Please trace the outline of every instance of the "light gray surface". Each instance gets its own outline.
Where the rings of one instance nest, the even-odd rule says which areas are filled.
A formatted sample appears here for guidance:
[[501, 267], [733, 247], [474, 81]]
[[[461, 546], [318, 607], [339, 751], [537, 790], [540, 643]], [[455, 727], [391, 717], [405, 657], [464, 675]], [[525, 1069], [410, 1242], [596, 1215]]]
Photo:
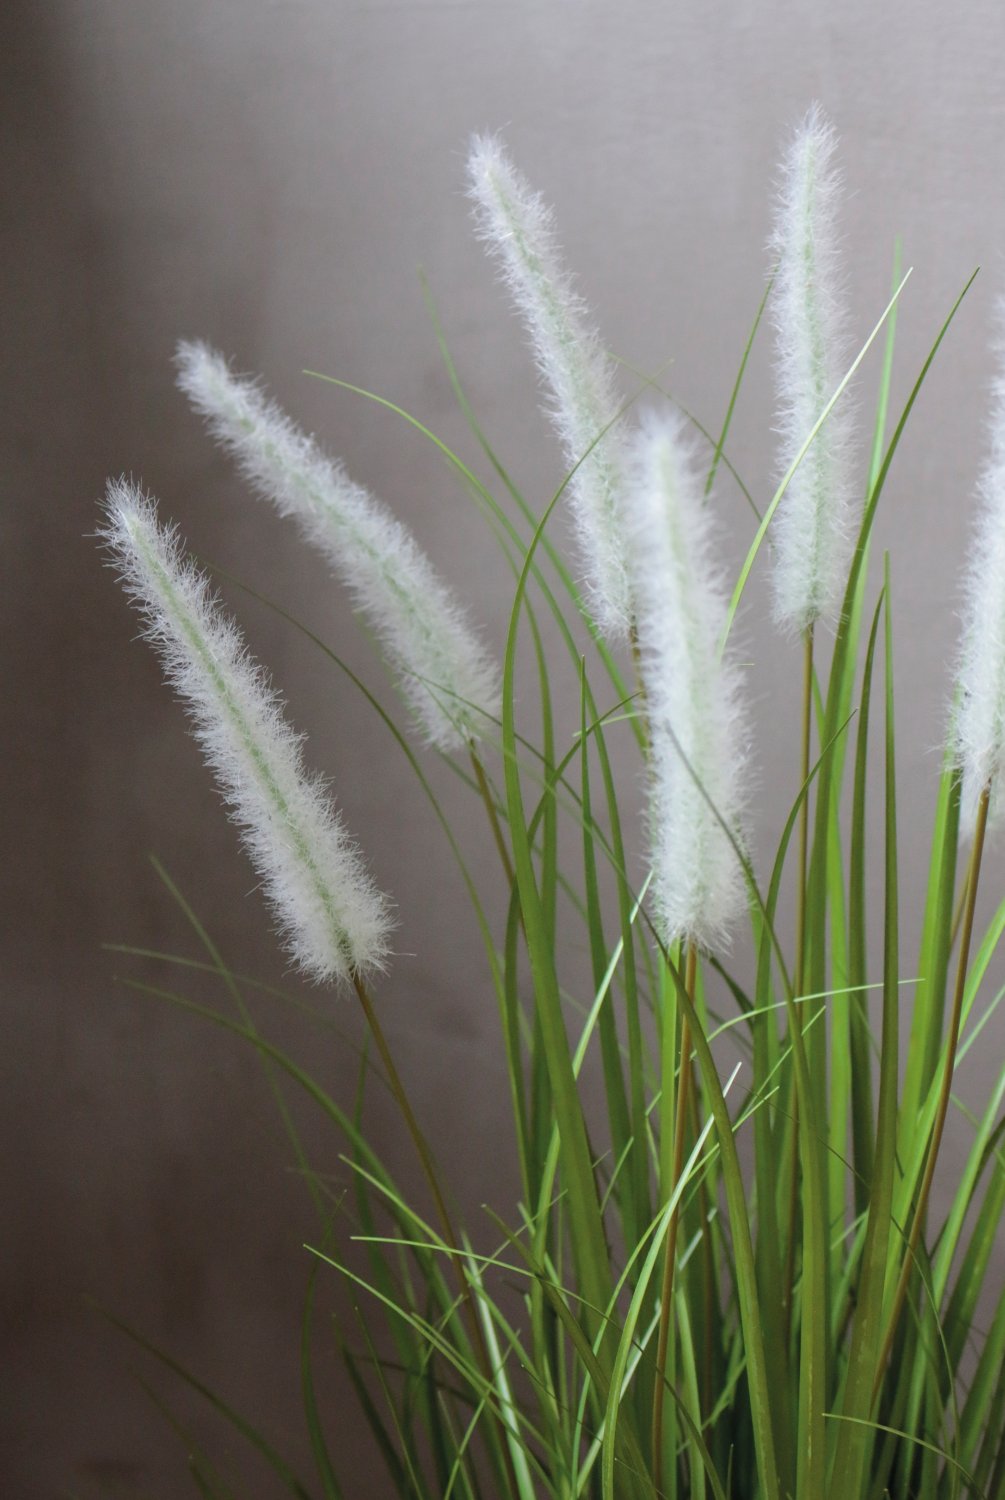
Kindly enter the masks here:
[[[2, 1063], [5, 1354], [4, 1494], [179, 1494], [181, 1452], [132, 1382], [125, 1346], [80, 1305], [88, 1291], [177, 1352], [305, 1461], [295, 1334], [312, 1221], [254, 1060], [199, 1022], [112, 985], [129, 964], [97, 950], [102, 939], [196, 951], [144, 855], [155, 848], [236, 966], [281, 976], [262, 909], [180, 716], [87, 534], [107, 473], [141, 474], [198, 551], [288, 608], [374, 681], [373, 658], [321, 566], [235, 482], [171, 387], [170, 353], [178, 335], [203, 335], [265, 377], [278, 396], [407, 520], [501, 646], [510, 586], [486, 531], [433, 450], [385, 409], [300, 376], [303, 367], [331, 372], [401, 403], [469, 457], [473, 452], [443, 373], [416, 272], [424, 266], [475, 409], [519, 481], [539, 504], [561, 476], [519, 333], [471, 231], [462, 192], [465, 143], [472, 130], [502, 127], [518, 163], [556, 206], [569, 260], [612, 348], [643, 370], [665, 364], [673, 394], [711, 424], [718, 422], [763, 284], [771, 175], [782, 137], [815, 97], [841, 131], [853, 327], [863, 336], [886, 301], [894, 233], [915, 270], [901, 312], [894, 409], [898, 408], [943, 317], [975, 264], [986, 266], [933, 371], [893, 473], [877, 541], [894, 549], [906, 932], [913, 932], [955, 628], [953, 608], [981, 439], [989, 312], [1001, 286], [1004, 21], [999, 5], [817, 4], [323, 3], [319, 0], [8, 1], [0, 27], [5, 79], [4, 599], [9, 707], [7, 1042]], [[512, 1199], [500, 1047], [475, 930], [454, 920], [462, 893], [407, 769], [336, 671], [277, 616], [228, 587], [256, 649], [272, 668], [400, 913], [399, 958], [380, 1000], [418, 1103], [466, 1204]], [[744, 621], [758, 714], [759, 840], [764, 851], [794, 789], [790, 734], [799, 653], [763, 628], [763, 591], [755, 585]], [[771, 492], [770, 357], [765, 341], [755, 352], [730, 451], [761, 501]], [[750, 515], [727, 483], [719, 491], [736, 559], [749, 539]], [[349, 1048], [310, 1055], [345, 1097], [355, 1072]], [[990, 1042], [960, 1081], [974, 1099], [1001, 1049]], [[473, 825], [464, 846], [491, 883], [492, 848]], [[276, 1036], [304, 1049], [297, 1018], [267, 1011]], [[364, 1455], [356, 1418], [336, 1422], [340, 1447]], [[397, 1124], [377, 1108], [377, 1137], [399, 1155]], [[450, 808], [466, 808], [465, 792], [431, 764]], [[1001, 843], [991, 850], [985, 895], [1002, 890]], [[305, 1110], [306, 1142], [320, 1157], [329, 1137]], [[358, 1037], [357, 1016], [340, 1001], [336, 1019]], [[866, 409], [879, 361], [872, 358], [860, 388]], [[354, 1493], [382, 1493], [364, 1468]]]

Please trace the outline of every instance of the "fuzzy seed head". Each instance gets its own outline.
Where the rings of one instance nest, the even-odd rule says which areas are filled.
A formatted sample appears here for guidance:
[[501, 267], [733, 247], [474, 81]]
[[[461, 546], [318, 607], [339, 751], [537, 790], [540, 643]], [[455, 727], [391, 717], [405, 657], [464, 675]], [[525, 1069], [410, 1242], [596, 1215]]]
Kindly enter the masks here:
[[1000, 821], [1005, 805], [1002, 780], [1005, 773], [1005, 298], [1000, 298], [996, 311], [996, 341], [997, 370], [991, 386], [990, 452], [978, 484], [979, 508], [965, 581], [961, 641], [958, 668], [958, 698], [952, 733], [956, 758], [962, 775], [961, 802], [961, 828], [964, 833], [972, 832], [980, 797], [985, 788], [990, 788], [989, 821]]
[[631, 605], [621, 532], [620, 500], [623, 481], [623, 441], [617, 426], [618, 409], [612, 365], [569, 274], [563, 269], [551, 211], [514, 167], [500, 141], [491, 135], [472, 140], [468, 165], [469, 194], [474, 206], [477, 232], [496, 261], [528, 335], [550, 403], [549, 410], [571, 472], [568, 487], [585, 570], [588, 607], [604, 633], [613, 639], [626, 639], [631, 621]]
[[234, 376], [222, 355], [200, 342], [181, 342], [177, 351], [178, 383], [221, 446], [229, 451], [257, 493], [295, 520], [306, 539], [322, 553], [376, 633], [397, 674], [400, 689], [423, 730], [426, 742], [447, 750], [460, 749], [488, 734], [500, 714], [500, 687], [497, 669], [456, 603], [407, 529], [368, 491], [351, 480], [342, 464], [327, 457], [263, 392], [256, 380]]
[[[840, 268], [838, 222], [841, 182], [834, 160], [838, 137], [816, 104], [796, 132], [783, 158], [771, 252], [778, 269], [770, 303], [776, 334], [776, 363], [779, 397], [780, 477], [787, 472], [846, 372], [848, 364], [843, 280]], [[819, 619], [834, 621], [839, 614], [860, 512], [849, 463], [855, 414], [846, 389], [826, 419], [792, 476], [772, 523], [775, 556], [773, 609], [780, 627], [802, 634]]]
[[666, 944], [682, 939], [705, 949], [721, 948], [745, 899], [744, 872], [736, 847], [744, 849], [745, 778], [749, 732], [737, 670], [718, 650], [728, 607], [717, 561], [710, 507], [705, 503], [682, 420], [677, 415], [645, 417], [630, 450], [626, 499], [627, 542], [650, 742], [649, 779], [651, 852], [657, 928]]
[[169, 681], [186, 704], [199, 742], [275, 912], [286, 946], [299, 969], [317, 981], [343, 980], [385, 965], [391, 924], [387, 899], [377, 891], [320, 778], [308, 774], [303, 766], [302, 739], [284, 719], [281, 700], [249, 653], [237, 626], [221, 609], [204, 575], [184, 555], [176, 529], [160, 526], [154, 500], [122, 478], [108, 483], [102, 538], [128, 592], [144, 617], [145, 635], [157, 648]]

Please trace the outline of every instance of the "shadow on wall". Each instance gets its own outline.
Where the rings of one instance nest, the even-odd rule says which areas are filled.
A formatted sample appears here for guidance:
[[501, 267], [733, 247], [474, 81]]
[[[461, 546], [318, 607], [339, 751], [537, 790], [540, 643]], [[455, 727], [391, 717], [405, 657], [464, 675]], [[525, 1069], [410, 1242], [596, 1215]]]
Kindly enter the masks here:
[[[1, 1197], [7, 1229], [1, 1270], [6, 1394], [0, 1412], [0, 1492], [13, 1496], [176, 1495], [184, 1485], [184, 1448], [143, 1394], [131, 1364], [174, 1406], [198, 1441], [202, 1410], [87, 1307], [90, 1294], [177, 1355], [273, 1432], [294, 1463], [304, 1456], [296, 1349], [306, 1267], [290, 1250], [312, 1227], [301, 1185], [293, 1179], [257, 1064], [230, 1039], [114, 984], [115, 958], [99, 948], [106, 937], [192, 950], [191, 938], [144, 859], [158, 847], [186, 890], [205, 898], [225, 944], [231, 926], [247, 931], [247, 868], [217, 880], [216, 852], [235, 845], [195, 753], [149, 653], [131, 643], [137, 627], [94, 551], [95, 504], [108, 474], [132, 469], [169, 498], [210, 461], [198, 429], [172, 392], [170, 353], [177, 332], [195, 326], [235, 349], [249, 336], [269, 254], [268, 211], [251, 134], [245, 138], [233, 236], [221, 241], [201, 200], [213, 192], [214, 163], [192, 160], [192, 181], [183, 192], [196, 125], [171, 160], [150, 154], [155, 132], [130, 144], [116, 127], [139, 103], [119, 97], [129, 74], [129, 24], [63, 16], [30, 0], [7, 0], [0, 21], [7, 377], [3, 399], [6, 587], [1, 605], [7, 658], [4, 822], [11, 839], [3, 865], [7, 1034], [15, 1043], [0, 1050]], [[188, 258], [162, 230], [175, 213]], [[258, 946], [271, 955], [272, 939], [263, 921]], [[185, 89], [200, 89], [191, 58]], [[165, 965], [142, 976], [166, 983]], [[202, 255], [215, 236], [215, 264]]]

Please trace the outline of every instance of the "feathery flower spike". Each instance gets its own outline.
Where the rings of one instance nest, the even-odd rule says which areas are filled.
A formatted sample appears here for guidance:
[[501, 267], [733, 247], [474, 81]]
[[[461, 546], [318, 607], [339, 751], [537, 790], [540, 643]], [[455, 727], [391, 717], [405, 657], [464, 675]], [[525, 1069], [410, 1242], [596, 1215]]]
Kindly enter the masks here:
[[982, 790], [991, 788], [990, 819], [999, 819], [1005, 807], [1002, 784], [1005, 767], [1005, 296], [997, 304], [995, 351], [999, 362], [991, 387], [990, 452], [978, 485], [980, 507], [965, 585], [958, 677], [959, 699], [952, 731], [957, 762], [962, 773], [961, 826], [965, 832], [972, 832]]
[[628, 452], [628, 483], [625, 492], [625, 523], [649, 736], [649, 824], [657, 927], [664, 942], [686, 941], [705, 949], [720, 946], [744, 900], [744, 873], [725, 829], [744, 847], [744, 774], [748, 733], [737, 670], [717, 651], [728, 597], [715, 567], [711, 512], [704, 501], [681, 418], [646, 416]]
[[260, 666], [250, 656], [238, 628], [213, 598], [207, 579], [184, 554], [176, 529], [159, 526], [155, 502], [122, 478], [108, 483], [105, 506], [107, 521], [101, 532], [128, 592], [145, 617], [145, 635], [158, 648], [168, 678], [188, 706], [200, 744], [276, 912], [288, 950], [301, 970], [317, 981], [346, 980], [369, 969], [383, 967], [391, 924], [386, 898], [377, 891], [333, 807], [322, 779], [305, 773], [299, 736], [283, 717], [281, 701]]
[[552, 397], [551, 414], [569, 467], [577, 465], [569, 486], [580, 547], [587, 573], [588, 604], [602, 631], [613, 639], [626, 637], [631, 621], [631, 605], [621, 537], [622, 438], [610, 425], [618, 414], [611, 363], [589, 322], [586, 307], [561, 264], [551, 211], [512, 164], [498, 138], [474, 137], [469, 158], [469, 194], [474, 204], [478, 232], [501, 267], [502, 277], [524, 322], [542, 378]]
[[364, 488], [350, 479], [342, 464], [327, 457], [310, 437], [299, 431], [252, 379], [235, 377], [222, 356], [202, 342], [180, 342], [177, 352], [178, 384], [205, 419], [214, 438], [233, 454], [241, 471], [262, 496], [272, 501], [283, 516], [291, 516], [351, 591], [356, 606], [372, 625], [396, 670], [403, 695], [422, 726], [427, 742], [448, 751], [481, 739], [500, 713], [500, 690], [497, 670], [450, 594], [407, 529]]
[[625, 507], [628, 553], [650, 737], [650, 838], [657, 929], [666, 943], [681, 939], [707, 950], [722, 945], [744, 901], [745, 883], [741, 864], [725, 827], [743, 848], [744, 776], [749, 735], [736, 667], [718, 653], [728, 600], [716, 567], [712, 520], [680, 417], [645, 416], [630, 449]]
[[[771, 304], [776, 333], [776, 363], [779, 392], [780, 469], [786, 473], [847, 369], [842, 280], [839, 265], [837, 217], [841, 183], [833, 161], [837, 135], [815, 104], [797, 131], [783, 159], [775, 225], [770, 247], [778, 266]], [[840, 610], [857, 520], [855, 491], [848, 461], [855, 415], [846, 390], [816, 435], [790, 481], [772, 524], [775, 553], [774, 610], [778, 624], [802, 634], [821, 617], [834, 620]]]

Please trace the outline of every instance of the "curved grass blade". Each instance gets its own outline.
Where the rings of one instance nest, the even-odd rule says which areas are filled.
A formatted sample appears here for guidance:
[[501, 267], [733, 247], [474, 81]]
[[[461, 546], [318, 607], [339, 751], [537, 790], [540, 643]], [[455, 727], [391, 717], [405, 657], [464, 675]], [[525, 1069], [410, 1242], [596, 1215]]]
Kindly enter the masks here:
[[318, 1265], [315, 1260], [309, 1267], [301, 1331], [301, 1379], [305, 1416], [312, 1448], [325, 1500], [342, 1500], [342, 1493], [327, 1446], [318, 1406], [314, 1381], [312, 1351], [312, 1326]]
[[[715, 450], [706, 481], [704, 493], [707, 498], [711, 493], [727, 439], [752, 348], [774, 285], [776, 273], [774, 270], [767, 283], [750, 330], [730, 396], [719, 437], [715, 444]], [[760, 518], [758, 511], [751, 501], [755, 514]]]
[[820, 415], [783, 478], [764, 513], [735, 585], [728, 609], [722, 640], [723, 647], [729, 634], [750, 574], [771, 520], [796, 470], [833, 407], [844, 391], [896, 304], [899, 297], [911, 274], [909, 269], [898, 286], [880, 318]]
[[[366, 398], [400, 416], [429, 440], [460, 475], [488, 514], [500, 525], [521, 554], [526, 557], [536, 551], [543, 528], [516, 488], [512, 491], [528, 524], [535, 530], [531, 544], [525, 542], [502, 511], [495, 499], [466, 463], [427, 427], [404, 409], [380, 395], [345, 381], [313, 371], [304, 371], [307, 375]], [[577, 611], [588, 623], [591, 640], [617, 692], [624, 697], [626, 687], [611, 653], [589, 618], [567, 571], [551, 541], [542, 535], [540, 541]], [[532, 571], [571, 650], [577, 653], [563, 612], [534, 563]], [[574, 473], [606, 434], [606, 427], [575, 466], [565, 476], [555, 498], [563, 493]], [[611, 425], [617, 422], [630, 405], [630, 401], [615, 416]], [[554, 503], [554, 498], [548, 508], [549, 513]]]
[[[586, 1303], [596, 1308], [606, 1303], [607, 1250], [581, 1101], [575, 1086], [570, 1049], [562, 1013], [553, 949], [548, 945], [544, 906], [532, 863], [518, 764], [515, 753], [515, 714], [514, 679], [519, 618], [536, 545], [558, 497], [554, 498], [539, 525], [518, 581], [508, 632], [503, 679], [503, 743], [510, 832], [527, 949], [533, 978], [536, 1001], [535, 1016], [539, 1018], [556, 1122], [558, 1127], [573, 1240], [573, 1250]], [[593, 1314], [587, 1311], [594, 1333], [598, 1331]]]
[[[886, 709], [884, 975], [878, 1114], [874, 1161], [871, 1168], [867, 1223], [851, 1337], [848, 1374], [842, 1412], [850, 1421], [839, 1431], [832, 1470], [852, 1495], [858, 1493], [865, 1483], [871, 1438], [867, 1422], [872, 1413], [873, 1396], [882, 1341], [884, 1296], [892, 1225], [897, 1127], [899, 973], [896, 797], [892, 663], [892, 635], [889, 604], [889, 570], [888, 563], [881, 602], [885, 601]], [[870, 682], [879, 613], [877, 606], [866, 664], [866, 683]], [[863, 721], [869, 709], [863, 688]]]
[[[705, 1142], [712, 1129], [714, 1121], [711, 1114], [703, 1126], [674, 1187], [656, 1219], [649, 1248], [641, 1264], [611, 1369], [605, 1418], [601, 1467], [603, 1500], [616, 1500], [615, 1481], [618, 1418], [625, 1391], [628, 1361], [633, 1349], [636, 1328], [648, 1297], [651, 1283], [662, 1254], [665, 1235], [699, 1159]], [[739, 1068], [738, 1063], [733, 1074], [734, 1079]]]
[[109, 1323], [175, 1375], [199, 1395], [236, 1431], [259, 1453], [287, 1490], [299, 1500], [312, 1500], [312, 1494], [295, 1473], [257, 1429], [177, 1360], [161, 1349], [132, 1326], [95, 1301], [89, 1299], [90, 1304]]

